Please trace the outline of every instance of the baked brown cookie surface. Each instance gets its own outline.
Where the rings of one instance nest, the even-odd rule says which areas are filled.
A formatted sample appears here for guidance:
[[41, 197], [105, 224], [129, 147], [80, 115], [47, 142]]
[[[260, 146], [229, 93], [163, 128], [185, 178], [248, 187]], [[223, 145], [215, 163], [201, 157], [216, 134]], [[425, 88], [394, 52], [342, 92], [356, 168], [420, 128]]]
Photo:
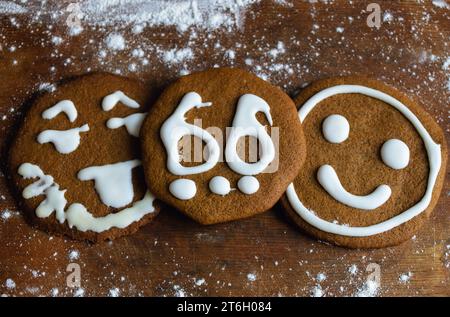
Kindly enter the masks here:
[[429, 216], [437, 202], [442, 188], [447, 160], [447, 145], [440, 127], [417, 103], [398, 91], [380, 82], [361, 77], [343, 77], [318, 81], [305, 88], [294, 100], [299, 109], [299, 116], [302, 121], [307, 147], [307, 157], [306, 162], [282, 199], [282, 203], [290, 218], [302, 229], [318, 239], [353, 248], [376, 248], [396, 245], [412, 237]]
[[274, 205], [298, 172], [305, 159], [305, 150], [303, 134], [294, 103], [282, 90], [243, 70], [227, 68], [219, 68], [193, 74], [180, 78], [167, 88], [152, 107], [141, 131], [143, 162], [147, 182], [151, 191], [156, 197], [178, 209], [201, 224], [211, 224], [243, 218], [266, 211]]
[[45, 231], [64, 234], [76, 239], [95, 241], [110, 239], [133, 233], [141, 226], [152, 220], [158, 213], [153, 196], [147, 191], [140, 159], [139, 130], [153, 97], [149, 89], [139, 81], [104, 73], [96, 73], [79, 77], [62, 84], [53, 92], [46, 93], [36, 98], [31, 105], [20, 126], [10, 149], [8, 169], [13, 186], [17, 192], [18, 199], [30, 222]]

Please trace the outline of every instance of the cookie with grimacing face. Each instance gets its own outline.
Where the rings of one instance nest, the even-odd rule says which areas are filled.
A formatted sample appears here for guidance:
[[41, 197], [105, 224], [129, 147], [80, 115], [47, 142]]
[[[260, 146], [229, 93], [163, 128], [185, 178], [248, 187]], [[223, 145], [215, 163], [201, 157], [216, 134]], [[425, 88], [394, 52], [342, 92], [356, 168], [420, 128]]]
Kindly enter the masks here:
[[159, 199], [176, 208], [196, 221], [205, 224], [211, 224], [244, 218], [266, 211], [276, 203], [298, 172], [305, 159], [305, 149], [302, 129], [294, 103], [281, 89], [244, 70], [228, 68], [218, 68], [188, 75], [180, 78], [167, 87], [152, 107], [141, 131], [143, 162], [147, 183], [151, 192]]
[[438, 200], [442, 187], [447, 161], [447, 146], [442, 130], [429, 114], [408, 96], [378, 81], [357, 77], [343, 77], [317, 81], [302, 90], [294, 100], [299, 110], [299, 117], [302, 122], [307, 146], [307, 160], [282, 199], [282, 203], [289, 217], [304, 231], [321, 240], [352, 248], [376, 248], [396, 245], [412, 237], [428, 218]]
[[143, 175], [139, 142], [139, 131], [143, 120], [154, 97], [150, 89], [139, 81], [104, 73], [96, 73], [79, 77], [59, 85], [55, 91], [45, 93], [34, 100], [23, 118], [9, 152], [9, 175], [21, 206], [30, 223], [47, 232], [64, 234], [75, 239], [95, 241], [112, 239], [135, 232], [138, 228], [151, 221], [158, 214], [158, 208], [154, 202], [154, 196], [148, 191]]

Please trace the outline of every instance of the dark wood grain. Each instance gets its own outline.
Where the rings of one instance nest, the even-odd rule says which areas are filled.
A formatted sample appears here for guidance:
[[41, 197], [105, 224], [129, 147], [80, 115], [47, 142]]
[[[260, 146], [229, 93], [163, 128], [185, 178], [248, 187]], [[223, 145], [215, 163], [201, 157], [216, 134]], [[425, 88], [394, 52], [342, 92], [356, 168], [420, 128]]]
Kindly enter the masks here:
[[[0, 136], [3, 163], [12, 131], [29, 99], [38, 92], [39, 85], [46, 82], [54, 83], [64, 78], [96, 70], [119, 71], [125, 75], [142, 79], [153, 89], [160, 90], [185, 69], [191, 72], [219, 65], [243, 67], [264, 76], [273, 83], [281, 86], [292, 95], [303, 85], [316, 79], [338, 75], [363, 74], [386, 81], [415, 98], [429, 111], [449, 136], [450, 71], [443, 66], [450, 53], [450, 10], [432, 5], [431, 0], [419, 5], [414, 1], [378, 1], [384, 13], [389, 12], [379, 30], [367, 27], [365, 9], [369, 1], [287, 2], [293, 5], [278, 5], [268, 1], [262, 1], [246, 10], [244, 26], [235, 30], [196, 31], [198, 37], [189, 39], [189, 31], [181, 34], [173, 28], [146, 28], [142, 34], [132, 34], [129, 26], [115, 26], [127, 39], [127, 49], [99, 59], [99, 51], [104, 48], [104, 38], [114, 27], [95, 28], [87, 25], [78, 37], [69, 36], [63, 21], [53, 21], [43, 17], [41, 23], [29, 23], [27, 16], [16, 17], [22, 27], [16, 28], [7, 16], [0, 16]], [[200, 226], [166, 206], [155, 222], [142, 228], [137, 234], [108, 243], [90, 245], [47, 235], [28, 226], [24, 221], [7, 186], [5, 177], [0, 177], [0, 294], [15, 296], [52, 295], [58, 288], [58, 296], [72, 296], [78, 291], [66, 285], [66, 266], [73, 261], [80, 265], [84, 295], [107, 295], [116, 287], [123, 296], [146, 295], [224, 295], [309, 296], [319, 284], [325, 296], [355, 295], [360, 291], [368, 274], [365, 270], [369, 263], [378, 263], [381, 269], [381, 286], [378, 295], [392, 296], [407, 295], [450, 295], [450, 250], [449, 173], [437, 207], [430, 220], [414, 239], [397, 247], [379, 250], [349, 250], [328, 245], [307, 237], [287, 220], [278, 206], [264, 214], [240, 221], [212, 226]], [[194, 57], [179, 64], [165, 63], [156, 49], [165, 50], [175, 47], [193, 47]], [[143, 49], [149, 61], [148, 65], [142, 65], [130, 52], [139, 46]], [[285, 51], [274, 58], [268, 52], [280, 42], [284, 43]], [[64, 42], [56, 47], [50, 40], [53, 35], [59, 35]], [[399, 281], [400, 275], [409, 272], [413, 274], [406, 283]], [[78, 250], [79, 258], [70, 260], [69, 253]], [[326, 279], [320, 283], [316, 278], [318, 273], [325, 273]], [[16, 286], [10, 289], [5, 284], [7, 279], [12, 279]], [[358, 271], [353, 275], [348, 272], [351, 265], [357, 265]], [[138, 63], [137, 72], [129, 71], [130, 63]], [[235, 53], [235, 59], [227, 57], [226, 52], [231, 48]], [[12, 211], [12, 216], [6, 220], [5, 209]], [[256, 280], [250, 281], [247, 274], [255, 274]], [[343, 27], [343, 33], [337, 32], [336, 27]]]

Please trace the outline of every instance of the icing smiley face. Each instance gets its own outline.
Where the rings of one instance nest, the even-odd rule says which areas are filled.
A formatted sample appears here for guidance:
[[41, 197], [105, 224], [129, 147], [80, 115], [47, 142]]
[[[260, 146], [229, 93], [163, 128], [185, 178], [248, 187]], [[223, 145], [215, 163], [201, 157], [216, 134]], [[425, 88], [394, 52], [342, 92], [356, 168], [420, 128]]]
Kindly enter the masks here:
[[379, 83], [363, 79], [343, 79], [326, 80], [314, 84], [303, 91], [297, 99], [300, 106], [298, 115], [306, 130], [308, 159], [301, 172], [287, 190], [283, 203], [288, 213], [301, 228], [323, 240], [351, 247], [378, 247], [397, 244], [413, 235], [432, 209], [442, 186], [442, 171], [445, 166], [446, 148], [441, 147], [443, 136], [439, 129], [422, 109], [396, 91]]
[[119, 236], [132, 233], [155, 217], [158, 211], [154, 204], [154, 197], [147, 189], [144, 181], [139, 148], [139, 130], [146, 113], [146, 105], [150, 96], [147, 87], [136, 81], [108, 74], [94, 74], [84, 76], [62, 85], [55, 92], [43, 95], [34, 102], [17, 134], [15, 142], [10, 151], [10, 170], [12, 179], [31, 222], [44, 230], [65, 234], [74, 238], [95, 241], [115, 238]]
[[[141, 130], [143, 159], [147, 182], [155, 196], [178, 209], [200, 223], [209, 224], [244, 218], [265, 211], [276, 203], [288, 182], [299, 169], [304, 159], [302, 130], [297, 118], [295, 107], [289, 98], [282, 91], [253, 75], [238, 69], [215, 69], [183, 77], [168, 87], [153, 106]], [[193, 151], [193, 155], [186, 155], [194, 160], [186, 160], [185, 149]], [[199, 151], [200, 160], [194, 159]], [[252, 144], [256, 144], [256, 151], [252, 148]], [[196, 152], [196, 142], [200, 144]]]

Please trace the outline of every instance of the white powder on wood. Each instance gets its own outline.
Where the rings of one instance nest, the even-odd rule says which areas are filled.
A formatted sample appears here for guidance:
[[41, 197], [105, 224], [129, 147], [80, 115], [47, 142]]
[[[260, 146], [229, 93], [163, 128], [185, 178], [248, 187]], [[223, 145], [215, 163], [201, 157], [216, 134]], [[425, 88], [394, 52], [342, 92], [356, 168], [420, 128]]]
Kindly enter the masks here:
[[22, 6], [13, 2], [9, 1], [0, 1], [0, 14], [22, 14], [27, 13], [28, 10]]
[[124, 50], [126, 46], [126, 43], [124, 38], [121, 34], [117, 33], [110, 33], [107, 37], [105, 41], [106, 46], [110, 49], [116, 51]]

